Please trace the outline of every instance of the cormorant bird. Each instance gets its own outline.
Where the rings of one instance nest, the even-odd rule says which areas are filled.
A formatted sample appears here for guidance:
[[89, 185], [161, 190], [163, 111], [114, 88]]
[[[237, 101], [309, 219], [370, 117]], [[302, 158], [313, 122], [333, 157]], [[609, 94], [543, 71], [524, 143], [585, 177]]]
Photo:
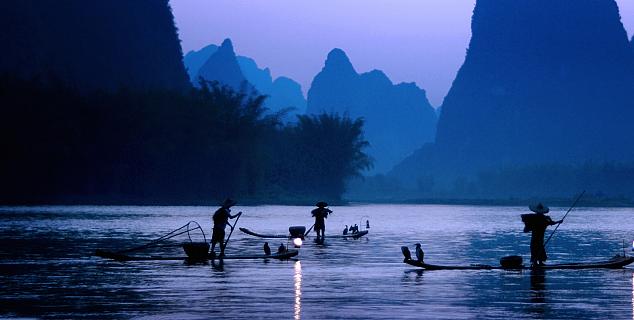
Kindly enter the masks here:
[[263, 247], [265, 254], [265, 255], [269, 255], [271, 254], [271, 250], [269, 246], [268, 242], [265, 242]]
[[369, 229], [370, 227], [369, 220], [366, 220], [366, 229]]
[[424, 253], [421, 247], [421, 245], [420, 243], [416, 243], [416, 250], [415, 248], [417, 260], [422, 263], [424, 263]]
[[278, 253], [285, 253], [287, 251], [286, 248], [282, 242], [278, 248]]
[[412, 260], [411, 257], [412, 259], [411, 253], [408, 247], [406, 246], [402, 246], [401, 249], [402, 253], [404, 256], [404, 262], [407, 262], [408, 260]]
[[348, 227], [346, 224], [345, 227], [343, 231], [343, 235], [347, 235], [348, 231]]

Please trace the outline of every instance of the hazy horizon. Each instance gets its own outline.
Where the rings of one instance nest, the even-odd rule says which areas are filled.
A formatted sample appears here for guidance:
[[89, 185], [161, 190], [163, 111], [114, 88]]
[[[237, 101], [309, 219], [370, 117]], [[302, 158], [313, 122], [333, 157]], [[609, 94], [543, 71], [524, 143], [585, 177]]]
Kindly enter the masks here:
[[[475, 0], [439, 0], [427, 1], [401, 0], [397, 6], [393, 1], [374, 1], [352, 0], [344, 2], [329, 0], [316, 2], [281, 0], [258, 2], [239, 0], [219, 0], [211, 2], [203, 0], [170, 0], [182, 44], [184, 55], [191, 50], [197, 50], [209, 44], [219, 44], [226, 38], [231, 38], [237, 53], [255, 59], [259, 67], [268, 67], [274, 77], [287, 76], [299, 82], [305, 94], [314, 76], [322, 69], [327, 53], [334, 48], [341, 48], [347, 53], [358, 72], [365, 72], [375, 69], [383, 70], [393, 82], [413, 82], [426, 91], [433, 106], [438, 107], [449, 89], [457, 71], [463, 62], [471, 33], [470, 24]], [[618, 0], [623, 23], [630, 38], [634, 30], [634, 1]]]

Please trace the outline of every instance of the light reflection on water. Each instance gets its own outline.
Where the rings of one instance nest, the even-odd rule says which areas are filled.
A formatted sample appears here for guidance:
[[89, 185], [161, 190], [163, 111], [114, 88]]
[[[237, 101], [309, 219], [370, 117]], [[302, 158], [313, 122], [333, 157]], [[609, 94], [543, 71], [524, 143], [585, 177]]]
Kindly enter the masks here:
[[294, 264], [294, 272], [295, 270], [294, 279], [295, 298], [294, 303], [294, 320], [301, 320], [301, 299], [302, 291], [301, 293], [302, 279], [301, 261], [296, 261]]
[[[131, 318], [196, 319], [218, 318], [227, 319], [324, 319], [347, 318], [382, 319], [404, 318], [419, 319], [491, 318], [508, 319], [561, 318], [634, 319], [634, 269], [609, 270], [525, 272], [489, 271], [420, 271], [402, 263], [399, 246], [423, 243], [426, 261], [433, 263], [462, 264], [477, 263], [496, 264], [501, 256], [521, 253], [527, 261], [530, 236], [521, 232], [523, 228], [519, 216], [526, 209], [514, 207], [405, 205], [360, 205], [333, 208], [334, 212], [327, 220], [327, 234], [339, 233], [344, 226], [368, 219], [372, 227], [369, 236], [356, 240], [327, 239], [325, 246], [317, 246], [308, 238], [300, 250], [299, 261], [225, 261], [224, 265], [188, 265], [179, 261], [117, 263], [90, 256], [96, 248], [115, 249], [133, 246], [156, 237], [195, 219], [208, 231], [211, 227], [210, 215], [216, 208], [204, 207], [0, 207], [0, 316], [127, 319]], [[622, 241], [634, 239], [631, 225], [623, 222], [631, 220], [634, 209], [584, 208], [572, 211], [549, 244], [549, 263], [604, 259], [622, 251]], [[310, 207], [278, 206], [236, 207], [244, 213], [238, 224], [263, 233], [282, 233], [291, 225], [311, 226]], [[235, 230], [226, 254], [260, 254], [264, 241], [247, 236]], [[559, 220], [566, 208], [551, 208], [551, 217]], [[165, 248], [172, 254], [181, 254], [180, 248]], [[273, 249], [280, 244], [276, 241], [268, 241]]]

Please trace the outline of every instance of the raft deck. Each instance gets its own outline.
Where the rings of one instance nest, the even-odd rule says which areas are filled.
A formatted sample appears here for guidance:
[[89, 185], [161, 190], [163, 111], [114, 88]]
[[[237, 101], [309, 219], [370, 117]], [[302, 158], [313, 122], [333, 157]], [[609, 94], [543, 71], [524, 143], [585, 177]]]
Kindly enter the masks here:
[[562, 269], [617, 269], [622, 268], [634, 262], [634, 257], [623, 255], [617, 255], [609, 260], [593, 262], [569, 263], [534, 266], [524, 266], [524, 265], [514, 268], [504, 268], [500, 266], [494, 266], [482, 264], [475, 264], [466, 266], [450, 265], [439, 265], [429, 264], [410, 259], [404, 259], [404, 263], [427, 270], [492, 270], [496, 269], [515, 270], [531, 269], [534, 270]]

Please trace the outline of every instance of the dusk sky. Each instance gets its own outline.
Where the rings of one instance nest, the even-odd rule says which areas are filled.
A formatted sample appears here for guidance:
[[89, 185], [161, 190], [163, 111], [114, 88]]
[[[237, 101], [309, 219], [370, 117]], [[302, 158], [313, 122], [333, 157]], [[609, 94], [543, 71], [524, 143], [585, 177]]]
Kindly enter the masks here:
[[[475, 0], [375, 0], [325, 0], [313, 1], [279, 0], [258, 1], [244, 0], [170, 0], [176, 21], [184, 53], [201, 48], [209, 44], [220, 44], [224, 38], [232, 38], [237, 54], [254, 58], [260, 67], [269, 67], [274, 77], [284, 75], [300, 82], [305, 93], [309, 89], [312, 79], [321, 69], [327, 54], [332, 48], [339, 47], [347, 53], [358, 72], [365, 72], [374, 69], [381, 69], [395, 82], [414, 82], [427, 91], [431, 103], [437, 107], [441, 104], [463, 60], [470, 36], [470, 22]], [[634, 30], [634, 0], [618, 0], [623, 22], [630, 36]]]

